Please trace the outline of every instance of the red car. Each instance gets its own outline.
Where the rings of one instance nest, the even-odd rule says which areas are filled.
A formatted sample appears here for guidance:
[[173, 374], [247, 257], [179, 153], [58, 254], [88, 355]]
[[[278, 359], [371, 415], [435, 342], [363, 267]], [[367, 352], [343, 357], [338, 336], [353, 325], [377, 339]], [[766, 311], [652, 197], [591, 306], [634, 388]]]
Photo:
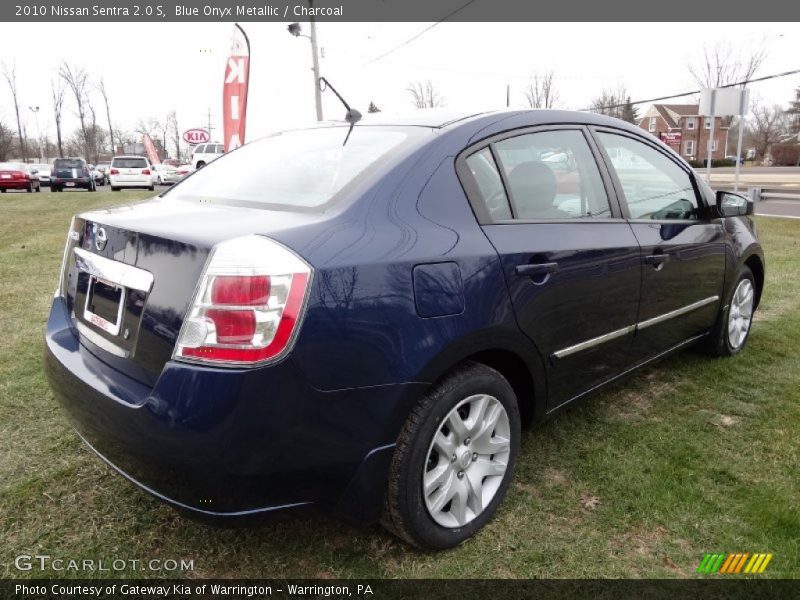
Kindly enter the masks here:
[[25, 190], [28, 192], [40, 192], [40, 182], [37, 176], [37, 170], [30, 165], [19, 163], [0, 163], [0, 192], [4, 193], [8, 190]]

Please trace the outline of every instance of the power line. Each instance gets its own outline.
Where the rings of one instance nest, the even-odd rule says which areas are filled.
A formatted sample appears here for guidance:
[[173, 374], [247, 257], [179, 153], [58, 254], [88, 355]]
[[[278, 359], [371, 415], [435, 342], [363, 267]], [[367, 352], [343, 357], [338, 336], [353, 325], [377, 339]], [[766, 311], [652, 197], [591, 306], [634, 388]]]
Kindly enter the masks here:
[[[581, 109], [583, 111], [599, 110], [621, 108], [629, 105], [636, 105], [657, 102], [663, 100], [678, 98], [699, 94], [703, 90], [695, 90], [689, 92], [630, 102], [625, 102], [620, 104], [597, 107], [593, 107]], [[787, 76], [796, 74], [800, 74], [800, 69], [793, 70], [771, 75], [761, 77], [742, 81], [719, 86], [721, 88], [726, 88], [739, 86]]]
[[451, 12], [441, 19], [416, 34], [410, 38], [371, 60], [362, 66], [366, 66], [374, 63], [384, 58], [399, 49], [409, 44], [423, 35], [438, 25], [447, 20], [476, 1], [477, 0], [469, 0], [464, 4]]

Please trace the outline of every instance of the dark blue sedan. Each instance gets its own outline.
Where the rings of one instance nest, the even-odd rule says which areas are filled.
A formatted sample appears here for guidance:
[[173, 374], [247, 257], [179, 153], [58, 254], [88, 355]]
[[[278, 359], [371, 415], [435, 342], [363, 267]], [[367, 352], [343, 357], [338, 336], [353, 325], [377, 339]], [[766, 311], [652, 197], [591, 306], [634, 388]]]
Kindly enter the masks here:
[[751, 218], [752, 204], [739, 195], [713, 192], [676, 153], [639, 128], [602, 116], [562, 111], [520, 111], [478, 114], [449, 120], [422, 112], [410, 120], [362, 121], [352, 129], [337, 123], [270, 136], [225, 155], [149, 202], [80, 214], [72, 221], [46, 333], [46, 367], [52, 389], [71, 417], [81, 438], [106, 462], [137, 486], [178, 508], [200, 516], [230, 518], [310, 505], [325, 507], [340, 517], [363, 523], [378, 520], [412, 545], [437, 548], [454, 546], [476, 532], [494, 515], [508, 488], [520, 450], [520, 429], [676, 350], [698, 343], [713, 355], [733, 355], [744, 348], [764, 284], [764, 259]]

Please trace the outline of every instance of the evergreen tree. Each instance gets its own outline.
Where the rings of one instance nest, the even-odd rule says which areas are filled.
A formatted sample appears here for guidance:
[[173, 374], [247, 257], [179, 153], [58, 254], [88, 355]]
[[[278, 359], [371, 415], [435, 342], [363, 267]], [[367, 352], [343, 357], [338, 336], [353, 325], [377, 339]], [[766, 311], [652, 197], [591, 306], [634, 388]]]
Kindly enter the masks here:
[[630, 123], [634, 124], [638, 123], [639, 119], [638, 110], [631, 102], [630, 96], [627, 96], [625, 103], [620, 110], [619, 118]]
[[374, 102], [371, 101], [368, 107], [368, 113], [376, 113], [381, 112], [381, 111]]

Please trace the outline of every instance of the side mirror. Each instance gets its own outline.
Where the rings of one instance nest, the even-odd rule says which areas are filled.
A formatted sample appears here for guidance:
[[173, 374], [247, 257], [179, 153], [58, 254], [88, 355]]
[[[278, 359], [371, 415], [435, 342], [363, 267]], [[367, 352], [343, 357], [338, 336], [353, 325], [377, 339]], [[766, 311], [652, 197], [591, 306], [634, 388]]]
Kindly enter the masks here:
[[754, 205], [751, 200], [744, 196], [733, 192], [716, 191], [716, 204], [720, 217], [728, 217], [750, 215], [754, 214]]
[[38, 174], [38, 170], [34, 169], [31, 169], [30, 174], [32, 175], [36, 175]]

